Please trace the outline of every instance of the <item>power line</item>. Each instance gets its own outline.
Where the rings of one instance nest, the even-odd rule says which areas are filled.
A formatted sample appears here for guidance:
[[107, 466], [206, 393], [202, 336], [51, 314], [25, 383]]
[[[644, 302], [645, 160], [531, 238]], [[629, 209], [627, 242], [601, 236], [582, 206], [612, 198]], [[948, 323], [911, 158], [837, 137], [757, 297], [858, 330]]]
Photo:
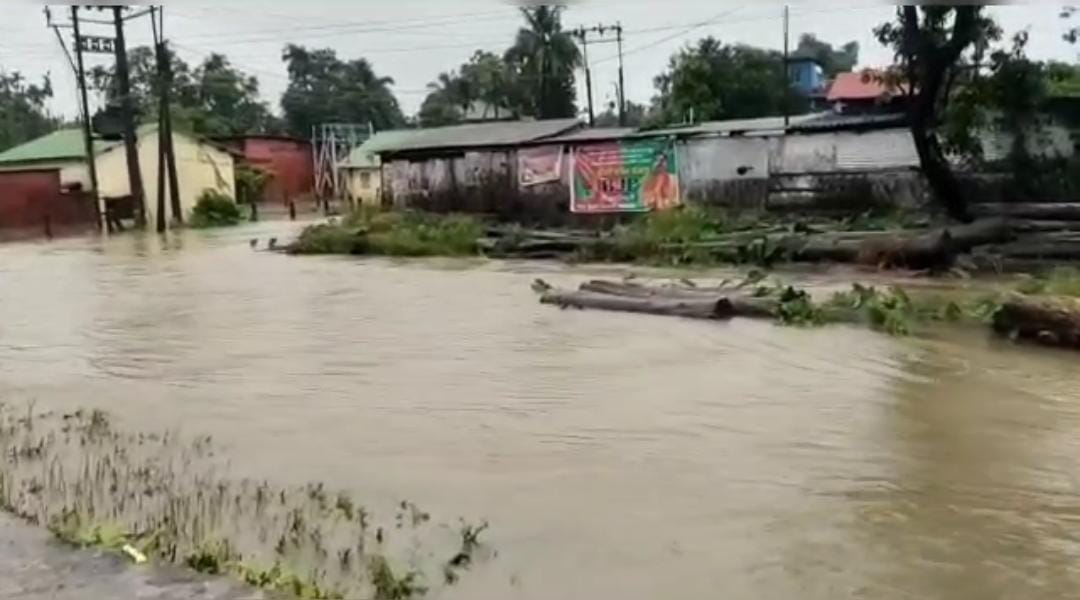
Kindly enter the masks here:
[[[725, 17], [739, 11], [742, 7], [740, 6], [718, 14], [706, 20], [691, 25], [681, 30], [676, 33], [659, 39], [653, 42], [627, 50], [621, 54], [625, 57], [652, 48], [687, 34], [693, 31], [712, 24]], [[619, 55], [614, 55], [595, 61], [594, 64], [606, 62], [616, 59]]]

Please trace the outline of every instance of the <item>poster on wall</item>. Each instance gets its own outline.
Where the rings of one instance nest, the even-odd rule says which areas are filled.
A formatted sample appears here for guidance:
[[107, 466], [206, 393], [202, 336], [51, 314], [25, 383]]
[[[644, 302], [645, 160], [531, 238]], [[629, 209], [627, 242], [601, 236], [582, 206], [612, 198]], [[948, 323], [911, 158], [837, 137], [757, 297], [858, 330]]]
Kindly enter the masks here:
[[571, 187], [571, 211], [577, 213], [646, 212], [674, 207], [681, 202], [675, 148], [671, 140], [640, 140], [584, 146], [575, 150], [573, 158], [573, 183]]
[[519, 181], [520, 187], [527, 187], [560, 181], [562, 174], [562, 168], [563, 146], [544, 146], [535, 148], [524, 148], [518, 151], [518, 164]]

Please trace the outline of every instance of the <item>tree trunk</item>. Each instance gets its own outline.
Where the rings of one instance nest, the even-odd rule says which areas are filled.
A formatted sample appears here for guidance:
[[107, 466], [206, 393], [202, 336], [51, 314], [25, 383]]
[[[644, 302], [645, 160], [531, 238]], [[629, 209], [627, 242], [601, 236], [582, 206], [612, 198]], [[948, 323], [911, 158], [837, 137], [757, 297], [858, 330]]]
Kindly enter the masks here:
[[994, 316], [993, 325], [995, 331], [1002, 335], [1032, 340], [1044, 345], [1068, 347], [1080, 349], [1080, 299], [1061, 297], [1036, 298], [1016, 295], [1010, 298]]
[[544, 293], [541, 298], [541, 303], [555, 305], [565, 308], [593, 309], [620, 312], [627, 312], [712, 320], [734, 317], [734, 310], [725, 298], [697, 300], [684, 300], [664, 298], [634, 298], [583, 291], [569, 291], [551, 290]]

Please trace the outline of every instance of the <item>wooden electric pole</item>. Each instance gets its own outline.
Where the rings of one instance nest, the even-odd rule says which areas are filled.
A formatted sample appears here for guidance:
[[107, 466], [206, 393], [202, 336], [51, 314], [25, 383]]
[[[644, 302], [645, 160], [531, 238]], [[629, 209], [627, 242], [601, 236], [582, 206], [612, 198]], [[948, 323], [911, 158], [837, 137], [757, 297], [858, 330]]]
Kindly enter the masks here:
[[619, 65], [618, 68], [618, 92], [617, 97], [619, 104], [619, 123], [620, 127], [626, 127], [626, 115], [627, 109], [625, 97], [624, 74], [623, 49], [622, 38], [623, 30], [621, 23], [617, 23], [615, 29], [617, 38], [618, 58]]
[[90, 115], [84, 63], [82, 42], [78, 17], [79, 6], [72, 5], [71, 12], [76, 57], [77, 75], [82, 115], [82, 126], [87, 165], [91, 188], [90, 192], [97, 214], [97, 225], [103, 231], [108, 231], [109, 227], [106, 210], [99, 192], [98, 180]]
[[115, 48], [117, 75], [122, 106], [123, 135], [125, 146], [130, 193], [134, 203], [135, 221], [136, 227], [144, 228], [146, 224], [145, 198], [139, 160], [137, 133], [135, 121], [135, 109], [131, 93], [129, 67], [124, 34], [124, 6], [112, 6], [116, 33]]
[[164, 36], [164, 7], [151, 8], [151, 20], [154, 36], [158, 75], [159, 97], [158, 150], [157, 215], [156, 224], [158, 232], [164, 232], [166, 228], [165, 220], [165, 184], [167, 175], [169, 188], [170, 208], [174, 224], [184, 223], [179, 193], [179, 185], [172, 137], [171, 98], [172, 77], [170, 60]]
[[571, 33], [573, 36], [578, 38], [581, 43], [586, 82], [586, 90], [589, 121], [589, 127], [595, 127], [595, 117], [592, 88], [591, 69], [588, 57], [588, 47], [587, 30], [583, 28], [579, 28]]
[[783, 101], [785, 134], [787, 133], [787, 129], [790, 125], [790, 115], [791, 77], [789, 71], [789, 25], [790, 19], [789, 6], [785, 4], [783, 15], [783, 63], [782, 72], [784, 88], [784, 92]]

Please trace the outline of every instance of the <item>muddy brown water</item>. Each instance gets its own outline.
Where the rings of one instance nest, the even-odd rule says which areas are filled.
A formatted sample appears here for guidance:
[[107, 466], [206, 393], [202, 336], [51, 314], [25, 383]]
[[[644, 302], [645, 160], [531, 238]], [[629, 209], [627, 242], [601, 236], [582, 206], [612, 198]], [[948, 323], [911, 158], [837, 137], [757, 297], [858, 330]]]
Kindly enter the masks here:
[[189, 232], [164, 243], [151, 236], [0, 246], [0, 395], [9, 402], [31, 399], [45, 409], [104, 408], [130, 427], [211, 434], [226, 450], [236, 472], [285, 484], [324, 481], [379, 504], [408, 499], [441, 516], [491, 521], [483, 539], [498, 555], [435, 596], [447, 598], [887, 598], [1080, 598], [1080, 362], [1073, 354], [1010, 346], [978, 332], [946, 332], [929, 339], [895, 339], [853, 328], [790, 329], [759, 322], [704, 323], [642, 316], [558, 310], [538, 304], [528, 285], [537, 276], [560, 285], [626, 270], [504, 263], [296, 258], [251, 250], [248, 238], [289, 237], [293, 224], [271, 224], [213, 233]]

